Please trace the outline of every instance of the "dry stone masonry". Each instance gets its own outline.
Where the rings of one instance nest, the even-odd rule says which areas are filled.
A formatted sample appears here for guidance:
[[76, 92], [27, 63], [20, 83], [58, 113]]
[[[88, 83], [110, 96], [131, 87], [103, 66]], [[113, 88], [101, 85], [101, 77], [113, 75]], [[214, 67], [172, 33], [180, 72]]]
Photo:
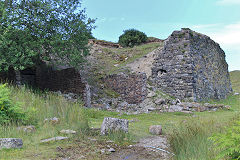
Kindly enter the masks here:
[[[57, 68], [50, 65], [45, 64], [47, 63], [43, 63], [41, 64], [36, 66], [32, 68], [28, 68], [20, 71], [16, 71], [12, 68], [10, 68], [8, 72], [0, 72], [0, 81], [6, 81], [11, 82], [18, 85], [22, 84], [26, 84], [43, 90], [57, 91], [61, 93], [68, 94], [68, 98], [71, 95], [77, 95], [83, 98], [84, 102], [85, 102], [85, 106], [90, 107], [91, 103], [90, 104], [91, 99], [90, 88], [87, 82], [84, 82], [80, 73], [77, 69], [69, 67], [61, 68]], [[67, 99], [66, 97], [64, 96]]]
[[85, 87], [85, 84], [82, 82], [81, 77], [79, 73], [76, 69], [72, 68], [68, 68], [60, 70], [54, 70], [51, 68], [38, 67], [36, 71], [36, 82], [37, 86], [41, 89], [48, 89], [52, 91], [60, 91], [68, 93], [75, 93], [81, 95], [83, 95]]
[[152, 68], [152, 76], [153, 80], [158, 87], [170, 95], [180, 99], [188, 99], [196, 101], [206, 100], [211, 98], [218, 99], [226, 98], [227, 95], [232, 92], [228, 69], [228, 65], [225, 60], [225, 55], [224, 51], [220, 48], [219, 44], [216, 43], [207, 36], [193, 31], [189, 29], [183, 29], [180, 31], [175, 31], [165, 40], [163, 49], [159, 51], [159, 52]]
[[107, 86], [116, 92], [120, 94], [123, 98], [125, 100], [129, 103], [132, 104], [136, 104], [140, 103], [146, 98], [147, 94], [147, 86], [146, 88], [147, 82], [147, 77], [145, 73], [139, 73], [129, 74], [122, 73], [118, 74], [115, 74], [108, 76], [105, 80]]

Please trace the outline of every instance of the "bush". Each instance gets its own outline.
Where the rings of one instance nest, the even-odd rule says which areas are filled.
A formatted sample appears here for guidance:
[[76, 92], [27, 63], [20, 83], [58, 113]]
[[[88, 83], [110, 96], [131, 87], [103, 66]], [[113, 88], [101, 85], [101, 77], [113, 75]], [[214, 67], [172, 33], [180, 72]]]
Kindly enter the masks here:
[[9, 88], [7, 88], [6, 84], [1, 84], [0, 87], [0, 125], [3, 125], [11, 123], [23, 123], [25, 122], [27, 118], [25, 112], [20, 108], [19, 104], [14, 104], [10, 97], [10, 92]]
[[239, 119], [238, 121], [234, 122], [232, 126], [230, 128], [229, 126], [227, 127], [225, 132], [216, 134], [210, 138], [210, 139], [214, 141], [215, 145], [215, 149], [220, 152], [217, 157], [219, 159], [225, 159], [223, 158], [232, 159], [240, 159], [240, 121]]
[[136, 45], [140, 45], [140, 44], [145, 42], [147, 41], [147, 37], [145, 33], [142, 32], [135, 29], [128, 29], [130, 30], [125, 30], [123, 34], [119, 37], [119, 44], [124, 47], [132, 47]]

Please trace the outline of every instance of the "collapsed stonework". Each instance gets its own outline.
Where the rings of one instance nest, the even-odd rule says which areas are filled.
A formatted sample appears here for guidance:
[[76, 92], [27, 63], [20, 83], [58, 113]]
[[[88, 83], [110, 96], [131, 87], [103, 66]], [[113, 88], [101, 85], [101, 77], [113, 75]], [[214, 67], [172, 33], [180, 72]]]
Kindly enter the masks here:
[[147, 90], [146, 86], [147, 84], [147, 77], [145, 73], [141, 73], [131, 74], [119, 73], [121, 74], [116, 74], [110, 75], [105, 78], [105, 82], [107, 86], [108, 87], [120, 94], [125, 101], [131, 104], [137, 104], [142, 102], [146, 97], [148, 93]]
[[35, 79], [36, 85], [37, 87], [43, 90], [46, 89], [53, 91], [60, 91], [66, 93], [74, 93], [79, 95], [83, 95], [84, 93], [85, 87], [85, 83], [82, 82], [80, 73], [75, 69], [73, 68], [68, 68], [60, 70], [54, 70], [53, 68], [49, 67], [42, 66], [36, 68], [36, 81]]
[[[207, 36], [197, 33], [188, 29], [183, 29], [180, 31], [174, 31], [164, 42], [164, 47], [161, 43], [160, 47], [138, 59], [121, 67], [115, 74], [106, 76], [106, 69], [99, 73], [103, 82], [95, 81], [95, 77], [99, 76], [94, 74], [94, 65], [85, 65], [81, 72], [73, 68], [66, 68], [56, 69], [45, 65], [17, 72], [11, 69], [6, 73], [0, 73], [0, 79], [6, 79], [17, 82], [26, 83], [44, 90], [59, 91], [71, 99], [76, 96], [67, 95], [69, 92], [83, 96], [86, 106], [92, 106], [98, 108], [107, 109], [113, 111], [137, 113], [148, 113], [148, 111], [156, 111], [166, 112], [183, 110], [186, 111], [198, 110], [199, 106], [185, 108], [181, 106], [180, 101], [183, 99], [196, 101], [200, 101], [213, 98], [218, 99], [226, 98], [227, 95], [232, 92], [231, 84], [229, 79], [228, 66], [225, 60], [225, 54], [218, 44], [216, 43]], [[89, 43], [98, 46], [91, 49], [91, 54], [103, 53], [103, 49], [114, 48], [120, 48], [115, 44], [95, 40]], [[104, 91], [110, 89], [118, 93], [113, 96]], [[102, 59], [89, 58], [88, 60], [95, 64]], [[115, 54], [113, 52], [109, 52], [110, 56]], [[172, 97], [178, 98], [180, 103], [175, 99]], [[166, 101], [166, 103], [158, 103], [161, 101]], [[92, 85], [88, 86], [87, 80]], [[206, 110], [212, 110], [206, 107]], [[162, 41], [158, 40], [159, 44]]]
[[228, 69], [228, 65], [225, 60], [225, 55], [224, 51], [220, 48], [219, 44], [216, 43], [207, 36], [193, 31], [189, 29], [183, 29], [180, 31], [175, 31], [165, 40], [163, 49], [159, 50], [152, 69], [152, 78], [154, 83], [162, 90], [170, 95], [180, 99], [190, 99], [195, 101], [199, 101], [213, 98], [214, 99], [219, 99], [226, 98], [227, 95], [232, 92]]
[[83, 81], [80, 72], [74, 68], [67, 67], [62, 69], [57, 69], [52, 66], [49, 66], [44, 63], [41, 64], [32, 68], [28, 68], [20, 71], [15, 71], [15, 70], [11, 68], [6, 72], [0, 72], [0, 80], [2, 81], [6, 81], [11, 82], [15, 84], [24, 84], [44, 90], [55, 91], [55, 92], [59, 91], [62, 93], [70, 93], [75, 94], [79, 96], [84, 100], [85, 106], [90, 107], [91, 103], [90, 104], [91, 99], [89, 87], [88, 83]]

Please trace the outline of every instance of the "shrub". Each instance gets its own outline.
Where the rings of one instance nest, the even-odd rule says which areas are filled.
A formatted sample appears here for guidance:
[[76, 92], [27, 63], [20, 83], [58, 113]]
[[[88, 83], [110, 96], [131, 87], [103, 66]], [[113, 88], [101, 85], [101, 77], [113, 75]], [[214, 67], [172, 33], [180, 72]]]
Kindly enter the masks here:
[[220, 152], [219, 153], [217, 157], [219, 159], [225, 159], [223, 158], [232, 159], [240, 159], [240, 124], [240, 120], [236, 121], [235, 121], [231, 127], [227, 127], [225, 132], [216, 134], [210, 138], [210, 139], [214, 141], [215, 145], [215, 149]]
[[119, 44], [124, 47], [132, 47], [136, 45], [140, 45], [140, 44], [145, 42], [147, 41], [147, 37], [145, 33], [142, 32], [135, 29], [128, 29], [130, 30], [125, 30], [123, 34], [119, 37]]
[[1, 84], [0, 87], [0, 125], [2, 125], [12, 123], [23, 123], [25, 122], [27, 118], [25, 113], [19, 105], [19, 104], [14, 104], [10, 97], [10, 91], [6, 84]]

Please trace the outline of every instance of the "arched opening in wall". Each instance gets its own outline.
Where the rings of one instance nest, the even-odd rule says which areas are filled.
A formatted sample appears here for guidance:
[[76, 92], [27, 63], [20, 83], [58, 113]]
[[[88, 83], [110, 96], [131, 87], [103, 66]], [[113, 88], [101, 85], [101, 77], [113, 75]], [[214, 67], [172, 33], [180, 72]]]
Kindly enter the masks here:
[[163, 69], [160, 69], [157, 74], [158, 74], [158, 77], [160, 77], [167, 73], [167, 71]]

